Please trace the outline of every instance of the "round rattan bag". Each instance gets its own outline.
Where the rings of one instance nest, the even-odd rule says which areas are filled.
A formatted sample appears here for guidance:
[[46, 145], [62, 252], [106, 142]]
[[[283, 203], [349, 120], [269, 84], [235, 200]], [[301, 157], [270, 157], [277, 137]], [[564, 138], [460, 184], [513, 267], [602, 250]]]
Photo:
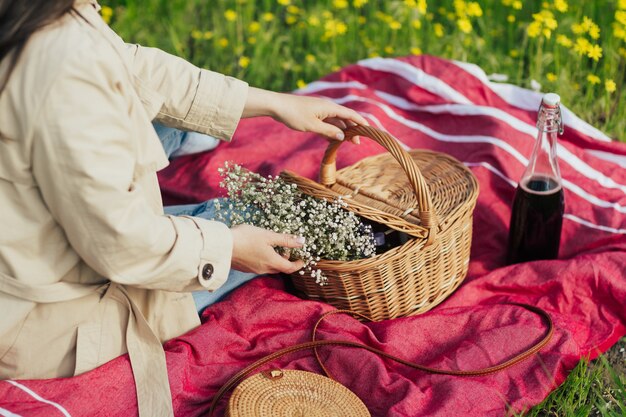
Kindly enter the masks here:
[[371, 417], [364, 403], [352, 392], [342, 385], [327, 377], [310, 372], [295, 370], [273, 370], [260, 373], [246, 379], [235, 388], [229, 400], [226, 416], [233, 417]]

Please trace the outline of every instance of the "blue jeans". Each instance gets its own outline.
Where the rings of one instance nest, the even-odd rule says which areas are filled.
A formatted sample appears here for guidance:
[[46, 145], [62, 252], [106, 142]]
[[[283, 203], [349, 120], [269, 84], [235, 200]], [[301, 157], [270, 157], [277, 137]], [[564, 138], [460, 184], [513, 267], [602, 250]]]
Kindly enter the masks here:
[[219, 144], [219, 140], [213, 137], [203, 134], [195, 132], [188, 132], [169, 127], [153, 122], [154, 127], [166, 153], [169, 158], [211, 150], [215, 148]]
[[[202, 291], [197, 291], [192, 293], [198, 313], [201, 313], [204, 308], [218, 301], [234, 289], [247, 282], [258, 275], [253, 273], [246, 273], [231, 269], [226, 282], [214, 292]], [[168, 157], [173, 156], [180, 155], [186, 141], [189, 141], [190, 135], [193, 134], [197, 135], [194, 140], [201, 139], [208, 142], [211, 137], [191, 132], [186, 132], [156, 124], [154, 124], [156, 130], [163, 145], [165, 151]], [[210, 220], [215, 219], [215, 200], [209, 200], [202, 203], [196, 204], [169, 206], [164, 208], [166, 214], [175, 215], [186, 215], [204, 218]], [[203, 136], [206, 138], [201, 138], [197, 136]]]

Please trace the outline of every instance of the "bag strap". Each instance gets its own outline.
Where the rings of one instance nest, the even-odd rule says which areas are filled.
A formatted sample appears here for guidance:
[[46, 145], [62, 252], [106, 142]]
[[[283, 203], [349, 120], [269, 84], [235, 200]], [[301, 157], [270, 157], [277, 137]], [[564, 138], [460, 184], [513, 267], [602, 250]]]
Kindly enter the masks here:
[[317, 329], [323, 320], [330, 315], [339, 314], [347, 314], [371, 321], [367, 316], [348, 310], [333, 310], [322, 315], [315, 325], [313, 330], [312, 341], [295, 345], [281, 349], [260, 359], [249, 365], [229, 379], [214, 396], [207, 416], [212, 417], [219, 402], [226, 392], [232, 389], [259, 367], [285, 355], [302, 350], [313, 349], [317, 362], [328, 377], [333, 378], [319, 357], [318, 348], [324, 346], [338, 346], [358, 348], [366, 350], [404, 365], [427, 373], [457, 376], [480, 376], [494, 373], [512, 366], [524, 360], [537, 352], [549, 342], [554, 332], [553, 323], [548, 313], [537, 307], [519, 303], [506, 303], [504, 304], [519, 306], [540, 316], [545, 320], [548, 330], [542, 339], [528, 349], [512, 358], [500, 364], [476, 370], [449, 370], [432, 368], [408, 361], [367, 345], [356, 342], [341, 340], [316, 340]]

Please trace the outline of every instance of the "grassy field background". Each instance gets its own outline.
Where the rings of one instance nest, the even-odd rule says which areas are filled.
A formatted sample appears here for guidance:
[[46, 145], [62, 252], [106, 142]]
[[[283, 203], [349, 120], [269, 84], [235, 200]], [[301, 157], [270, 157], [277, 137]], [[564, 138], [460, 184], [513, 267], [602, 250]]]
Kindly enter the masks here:
[[281, 91], [289, 91], [341, 67], [367, 57], [427, 54], [475, 63], [488, 73], [503, 74], [511, 84], [560, 93], [563, 103], [584, 119], [616, 139], [626, 142], [626, 100], [621, 93], [626, 75], [626, 0], [566, 1], [485, 0], [473, 2], [459, 0], [334, 0], [103, 0], [103, 15], [125, 40], [162, 48], [185, 58], [198, 65], [244, 79], [254, 86]]
[[[617, 140], [626, 142], [626, 98], [621, 94], [626, 78], [626, 0], [566, 1], [485, 0], [473, 2], [459, 0], [331, 0], [101, 0], [103, 17], [125, 40], [159, 48], [183, 57], [200, 66], [244, 79], [254, 86], [280, 91], [289, 91], [302, 86], [346, 65], [367, 57], [430, 54], [477, 64], [489, 74], [497, 74], [508, 82], [544, 92], [552, 91], [560, 94], [563, 103], [584, 119]], [[528, 416], [626, 416], [625, 338], [605, 356], [591, 364], [583, 360], [563, 385], [541, 404], [528, 412]]]

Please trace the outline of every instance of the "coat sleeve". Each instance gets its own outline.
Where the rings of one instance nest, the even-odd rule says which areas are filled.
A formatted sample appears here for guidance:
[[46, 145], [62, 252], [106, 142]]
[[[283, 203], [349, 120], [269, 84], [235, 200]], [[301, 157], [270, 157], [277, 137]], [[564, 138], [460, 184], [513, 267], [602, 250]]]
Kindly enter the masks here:
[[243, 81], [214, 72], [199, 68], [182, 59], [155, 48], [144, 47], [134, 44], [126, 44], [127, 51], [130, 56], [136, 85], [144, 103], [151, 101], [151, 92], [155, 92], [160, 96], [162, 104], [155, 119], [169, 126], [204, 133], [224, 140], [230, 141], [243, 112], [248, 92], [248, 85]]
[[[118, 56], [84, 49], [66, 60], [62, 70], [43, 100], [35, 120], [32, 135], [32, 170], [45, 205], [63, 229], [72, 248], [91, 268], [112, 281], [144, 288], [174, 291], [215, 290], [227, 279], [232, 251], [232, 234], [224, 224], [196, 218], [166, 216], [155, 212], [147, 197], [146, 182], [136, 178], [137, 149], [140, 130], [130, 114], [142, 114], [129, 92], [132, 88]], [[59, 246], [49, 250], [69, 250], [66, 242], [59, 242]], [[140, 121], [150, 124], [143, 114]], [[142, 174], [156, 176], [154, 172]]]

